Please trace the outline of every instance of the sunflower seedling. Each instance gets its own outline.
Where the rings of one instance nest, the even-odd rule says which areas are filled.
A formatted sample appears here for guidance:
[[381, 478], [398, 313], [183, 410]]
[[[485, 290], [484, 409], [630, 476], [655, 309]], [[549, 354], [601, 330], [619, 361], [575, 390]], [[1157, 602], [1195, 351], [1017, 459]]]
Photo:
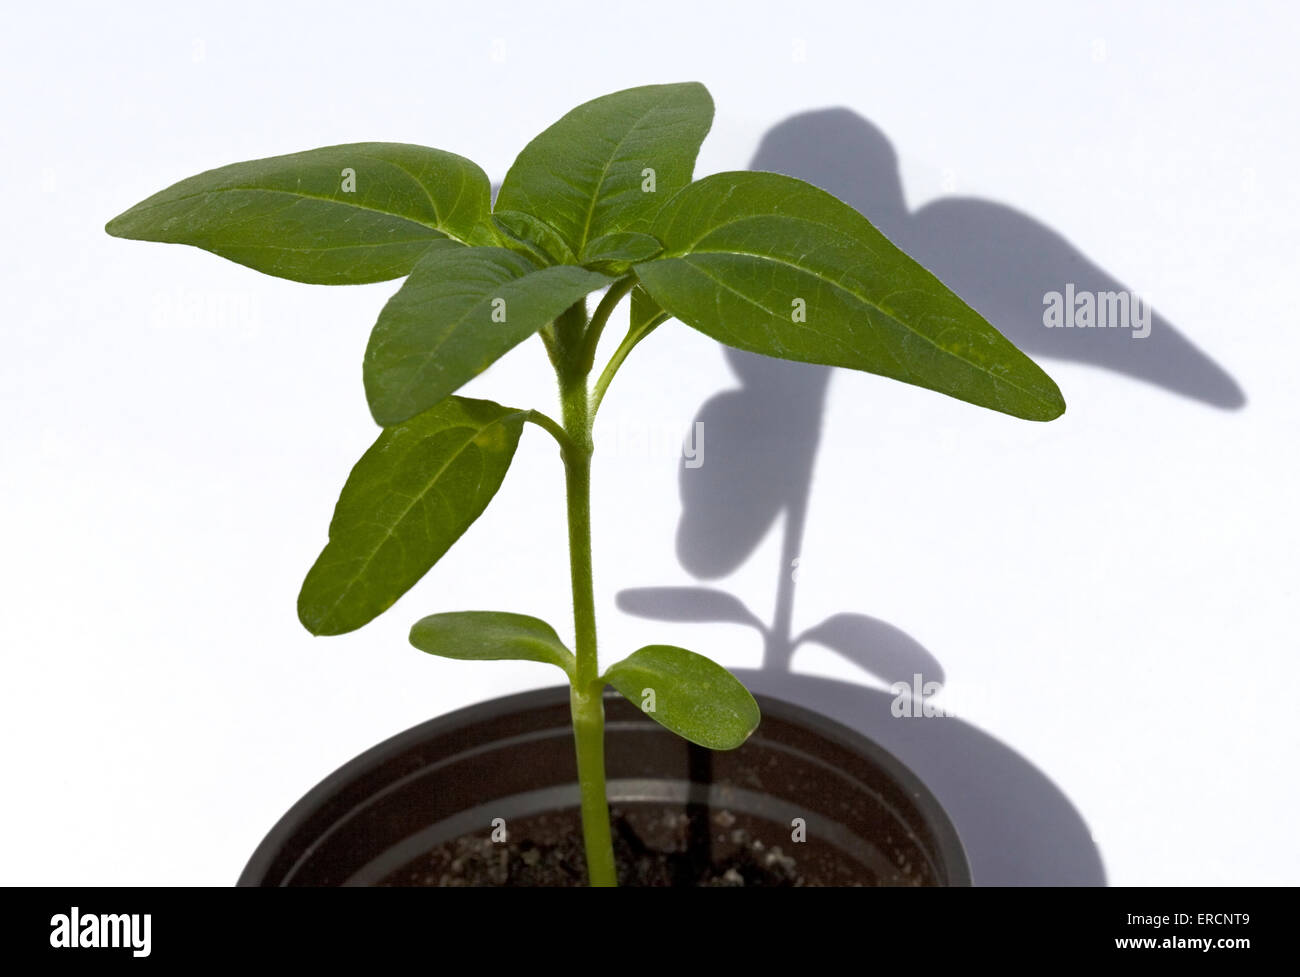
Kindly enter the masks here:
[[[420, 651], [461, 660], [526, 659], [558, 666], [569, 680], [589, 881], [610, 886], [616, 879], [605, 785], [602, 690], [610, 684], [660, 723], [694, 743], [722, 751], [740, 746], [761, 720], [754, 698], [732, 674], [702, 655], [664, 643], [645, 646], [603, 671], [598, 668], [590, 516], [593, 421], [612, 381], [636, 346], [669, 318], [733, 347], [769, 356], [872, 372], [1022, 418], [1046, 422], [1065, 410], [1057, 384], [976, 312], [845, 203], [806, 182], [769, 172], [725, 172], [692, 181], [697, 152], [712, 123], [713, 102], [703, 85], [689, 83], [639, 87], [595, 99], [571, 111], [522, 149], [492, 203], [488, 178], [475, 163], [446, 151], [393, 142], [348, 144], [230, 165], [186, 179], [148, 198], [108, 223], [107, 232], [118, 237], [193, 245], [264, 273], [304, 283], [339, 285], [406, 279], [380, 312], [364, 353], [363, 380], [370, 411], [382, 430], [344, 482], [322, 552], [308, 572], [298, 599], [298, 616], [311, 634], [334, 635], [358, 629], [389, 608], [433, 566], [486, 508], [504, 480], [526, 424], [540, 428], [558, 444], [565, 478], [575, 641], [571, 649], [548, 623], [505, 611], [441, 612], [415, 622], [409, 638]], [[537, 335], [558, 381], [559, 416], [457, 395], [457, 390], [514, 347]], [[625, 298], [629, 311], [624, 337], [597, 372], [601, 334]], [[587, 298], [604, 291], [591, 312]]]

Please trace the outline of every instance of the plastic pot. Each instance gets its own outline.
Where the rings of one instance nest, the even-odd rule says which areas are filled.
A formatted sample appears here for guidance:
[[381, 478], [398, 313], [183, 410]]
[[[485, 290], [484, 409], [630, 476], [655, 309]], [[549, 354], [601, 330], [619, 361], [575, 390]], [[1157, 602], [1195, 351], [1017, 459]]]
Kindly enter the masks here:
[[[627, 879], [646, 884], [970, 884], [969, 866], [954, 827], [930, 792], [909, 770], [872, 741], [814, 712], [770, 697], [756, 696], [764, 717], [756, 733], [738, 750], [716, 753], [693, 746], [662, 728], [619, 694], [606, 691], [608, 794], [624, 859], [629, 851], [663, 855], [657, 874]], [[567, 686], [498, 698], [422, 723], [368, 750], [329, 775], [288, 811], [260, 844], [238, 880], [244, 886], [447, 884], [448, 861], [470, 844], [486, 849], [505, 834], [517, 854], [567, 844], [581, 861], [576, 772]], [[496, 883], [538, 884], [533, 873], [494, 869]], [[493, 884], [490, 878], [452, 879], [452, 884]], [[580, 881], [584, 865], [576, 864], [572, 880]]]

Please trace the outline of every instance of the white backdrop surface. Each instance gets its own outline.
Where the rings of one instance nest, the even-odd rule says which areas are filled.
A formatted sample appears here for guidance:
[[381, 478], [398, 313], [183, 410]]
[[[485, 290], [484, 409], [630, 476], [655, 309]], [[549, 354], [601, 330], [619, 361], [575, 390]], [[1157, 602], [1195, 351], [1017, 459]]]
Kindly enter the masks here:
[[[104, 221], [175, 180], [225, 163], [357, 140], [420, 142], [474, 158], [497, 183], [524, 142], [581, 100], [637, 84], [696, 79], [710, 87], [718, 110], [696, 172], [777, 167], [836, 191], [949, 280], [1055, 376], [1070, 408], [1051, 425], [1018, 421], [874, 376], [728, 358], [716, 343], [673, 321], [644, 343], [612, 387], [597, 431], [595, 551], [603, 661], [653, 641], [686, 645], [870, 732], [918, 769], [954, 813], [981, 881], [1252, 884], [1300, 881], [1296, 769], [1296, 392], [1300, 71], [1293, 49], [1300, 18], [1287, 4], [699, 4], [642, 5], [333, 4], [35, 5], [9, 11], [0, 41], [7, 187], [0, 288], [0, 541], [0, 741], [6, 778], [0, 884], [229, 884], [277, 817], [324, 774], [382, 738], [450, 709], [555, 681], [546, 665], [436, 661], [406, 644], [408, 625], [433, 610], [499, 608], [540, 615], [569, 635], [560, 465], [545, 435], [530, 427], [499, 497], [445, 559], [384, 617], [347, 637], [311, 638], [296, 621], [295, 599], [350, 466], [374, 437], [359, 373], [367, 333], [395, 283], [332, 289], [274, 280], [197, 250], [109, 239]], [[791, 635], [831, 622], [794, 651], [738, 624], [649, 620], [617, 609], [631, 588], [701, 586], [732, 594], [768, 624], [788, 613]], [[1041, 294], [1086, 280], [1120, 283], [1154, 304], [1151, 336], [1042, 329]], [[473, 382], [467, 392], [523, 406], [554, 404], [540, 344], [528, 343]], [[920, 663], [956, 718], [892, 719], [886, 689]], [[780, 517], [748, 539], [736, 514], [772, 496], [804, 513], [802, 531]], [[703, 466], [684, 472], [677, 445], [703, 417]]]

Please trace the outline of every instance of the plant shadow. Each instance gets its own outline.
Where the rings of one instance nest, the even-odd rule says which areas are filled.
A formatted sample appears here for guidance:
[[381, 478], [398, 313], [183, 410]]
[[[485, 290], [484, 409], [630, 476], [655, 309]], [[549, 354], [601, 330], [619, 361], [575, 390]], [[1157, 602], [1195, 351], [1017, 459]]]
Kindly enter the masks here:
[[[634, 588], [620, 592], [616, 603], [626, 612], [658, 620], [732, 623], [754, 628], [764, 637], [762, 669], [736, 671], [751, 689], [813, 708], [876, 741], [915, 771], [949, 812], [967, 851], [975, 884], [1106, 884], [1103, 862], [1081, 813], [1047, 776], [1005, 744], [958, 718], [898, 718], [893, 713], [896, 695], [864, 685], [793, 673], [790, 662], [799, 646], [811, 643], [830, 649], [888, 685], [922, 677], [942, 684], [943, 670], [935, 656], [898, 627], [860, 613], [838, 613], [798, 636], [791, 631], [795, 588], [830, 369], [778, 360], [722, 347], [740, 386], [709, 397], [694, 419], [709, 433], [708, 464], [678, 471], [682, 506], [675, 547], [682, 567], [697, 580], [717, 579], [745, 564], [779, 517], [783, 520], [774, 620], [766, 624], [731, 593], [703, 586]], [[1032, 356], [1077, 362], [1112, 371], [1221, 409], [1239, 409], [1246, 399], [1235, 379], [1158, 314], [1152, 314], [1150, 335], [1138, 340], [1126, 329], [1045, 329], [1043, 323], [1044, 295], [1073, 283], [1077, 292], [1127, 290], [1051, 228], [1005, 205], [973, 198], [944, 198], [911, 212], [905, 204], [895, 151], [884, 134], [864, 118], [844, 108], [797, 114], [766, 133], [750, 168], [784, 173], [818, 185], [853, 206], [990, 320], [1009, 339]]]

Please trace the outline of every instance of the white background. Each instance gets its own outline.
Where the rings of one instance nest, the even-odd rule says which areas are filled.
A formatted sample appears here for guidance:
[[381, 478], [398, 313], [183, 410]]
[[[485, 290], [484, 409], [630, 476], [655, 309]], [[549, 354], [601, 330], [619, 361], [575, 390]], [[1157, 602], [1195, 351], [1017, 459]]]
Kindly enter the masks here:
[[[223, 4], [31, 5], [8, 12], [0, 44], [5, 196], [1, 295], [0, 735], [5, 781], [0, 881], [9, 884], [230, 884], [265, 831], [316, 780], [383, 737], [459, 706], [556, 681], [547, 665], [437, 661], [406, 644], [408, 625], [427, 612], [483, 607], [539, 614], [569, 635], [560, 468], [547, 437], [530, 427], [498, 499], [441, 564], [385, 616], [350, 636], [312, 639], [295, 619], [297, 587], [321, 546], [339, 486], [375, 433], [361, 389], [360, 358], [375, 315], [398, 283], [330, 289], [272, 279], [194, 249], [109, 239], [106, 220], [174, 180], [229, 162], [366, 139], [426, 143], [471, 157], [498, 182], [525, 141], [580, 101], [635, 84], [696, 79], [710, 87], [718, 110], [696, 174], [746, 168], [776, 125], [810, 171], [833, 173], [846, 199], [898, 196], [850, 145], [872, 125], [893, 145], [907, 207], [976, 197], [1024, 247], [981, 257], [994, 224], [937, 221], [939, 252], [987, 268], [980, 280], [1013, 289], [1058, 238], [1153, 303], [1162, 318], [1147, 341], [1070, 333], [1070, 352], [1031, 351], [1061, 385], [1070, 409], [1051, 425], [1022, 422], [865, 374], [836, 371], [829, 385], [791, 611], [796, 632], [835, 614], [867, 615], [905, 634], [942, 666], [945, 701], [961, 718], [881, 720], [888, 682], [822, 646], [801, 647], [789, 675], [757, 679], [879, 735], [932, 783], [971, 847], [977, 882], [1297, 883], [1296, 778], [1296, 375], [1300, 197], [1295, 14], [1281, 4], [636, 4], [611, 15], [569, 4]], [[658, 623], [618, 612], [615, 595], [629, 587], [707, 585], [733, 594], [769, 622], [783, 562], [779, 519], [738, 569], [702, 583], [678, 559], [680, 439], [707, 400], [740, 385], [718, 345], [674, 321], [636, 353], [607, 399], [596, 471], [597, 592], [604, 662], [652, 641], [684, 644], [741, 670], [760, 666], [762, 640], [737, 624]], [[467, 389], [520, 407], [554, 404], [540, 344], [528, 343]], [[772, 472], [804, 448], [751, 431]], [[844, 133], [828, 141], [804, 113], [838, 107]], [[727, 450], [706, 426], [703, 472]], [[1021, 849], [994, 825], [1030, 826]]]

